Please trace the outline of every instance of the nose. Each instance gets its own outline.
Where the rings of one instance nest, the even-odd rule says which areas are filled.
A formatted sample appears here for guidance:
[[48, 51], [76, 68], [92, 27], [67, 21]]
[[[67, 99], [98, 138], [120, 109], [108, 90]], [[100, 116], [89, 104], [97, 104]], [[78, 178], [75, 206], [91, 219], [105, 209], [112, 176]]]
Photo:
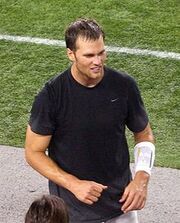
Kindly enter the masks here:
[[102, 61], [101, 56], [97, 55], [95, 56], [93, 61], [94, 65], [100, 65]]

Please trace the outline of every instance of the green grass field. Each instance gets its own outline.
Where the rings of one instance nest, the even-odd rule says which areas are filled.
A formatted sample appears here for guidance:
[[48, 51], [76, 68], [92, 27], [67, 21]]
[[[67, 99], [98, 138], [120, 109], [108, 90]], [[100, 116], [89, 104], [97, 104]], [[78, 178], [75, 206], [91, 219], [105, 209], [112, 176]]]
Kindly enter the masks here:
[[[83, 1], [77, 0], [71, 1], [45, 0], [41, 1], [37, 0], [30, 0], [8, 1], [0, 0], [0, 35], [5, 34], [11, 35], [28, 36], [63, 40], [65, 26], [78, 17], [87, 17], [96, 19], [103, 26], [106, 33], [106, 45], [163, 51], [174, 52], [178, 53], [180, 48], [179, 40], [180, 34], [178, 22], [180, 19], [180, 4], [178, 0], [159, 1], [157, 0], [132, 0], [119, 1], [121, 0]], [[26, 127], [32, 102], [34, 97], [48, 79], [57, 73], [64, 70], [70, 64], [66, 56], [66, 49], [55, 46], [51, 46], [12, 42], [1, 40], [0, 47], [0, 144], [23, 147]], [[180, 169], [180, 149], [179, 130], [180, 117], [179, 119], [180, 78], [179, 69], [180, 61], [173, 59], [163, 59], [151, 56], [142, 56], [112, 53], [108, 53], [108, 58], [107, 65], [120, 70], [126, 71], [136, 79], [139, 85], [147, 109], [149, 114], [150, 120], [156, 139], [156, 166], [160, 166], [176, 168]], [[133, 147], [132, 137], [128, 131], [128, 136], [130, 147]]]

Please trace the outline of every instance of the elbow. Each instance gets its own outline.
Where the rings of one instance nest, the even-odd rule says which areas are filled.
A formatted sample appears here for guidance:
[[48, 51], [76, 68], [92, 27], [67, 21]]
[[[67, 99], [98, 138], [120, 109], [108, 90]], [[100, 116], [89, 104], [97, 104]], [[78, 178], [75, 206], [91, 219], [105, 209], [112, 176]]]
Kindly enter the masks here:
[[30, 166], [31, 164], [31, 152], [30, 152], [28, 147], [26, 146], [25, 145], [24, 158], [25, 156], [25, 160]]
[[152, 134], [151, 138], [151, 142], [155, 144], [156, 140], [153, 134]]
[[135, 142], [137, 143], [141, 142], [146, 141], [150, 142], [154, 144], [155, 142], [155, 138], [153, 134], [152, 129], [151, 130], [149, 123], [146, 128], [142, 131], [138, 133], [134, 133]]
[[34, 151], [31, 147], [31, 145], [27, 145], [26, 143], [25, 147], [24, 156], [26, 162], [32, 167], [33, 167], [35, 159], [36, 159], [36, 151]]

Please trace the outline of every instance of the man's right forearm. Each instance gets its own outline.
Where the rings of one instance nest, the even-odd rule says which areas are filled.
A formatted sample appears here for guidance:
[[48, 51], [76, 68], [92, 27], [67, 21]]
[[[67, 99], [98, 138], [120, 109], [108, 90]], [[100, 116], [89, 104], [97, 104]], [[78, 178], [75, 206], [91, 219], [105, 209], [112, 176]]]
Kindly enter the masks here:
[[43, 152], [32, 151], [28, 151], [27, 147], [25, 153], [26, 159], [30, 166], [37, 171], [42, 175], [48, 179], [52, 181], [58, 185], [63, 187], [69, 190], [73, 187], [72, 184], [74, 184], [77, 180], [78, 182], [78, 178], [66, 172], [59, 167], [57, 165], [54, 161]]

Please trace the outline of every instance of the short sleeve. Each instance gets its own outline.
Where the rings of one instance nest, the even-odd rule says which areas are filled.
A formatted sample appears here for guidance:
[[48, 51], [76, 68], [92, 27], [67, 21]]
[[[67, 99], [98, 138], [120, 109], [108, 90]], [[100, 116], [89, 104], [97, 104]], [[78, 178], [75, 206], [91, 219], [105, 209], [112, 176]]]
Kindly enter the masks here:
[[30, 126], [32, 131], [38, 134], [45, 135], [52, 135], [55, 129], [55, 104], [53, 98], [53, 96], [51, 90], [48, 86], [48, 84], [46, 84], [43, 89], [39, 92], [37, 96], [36, 96], [32, 106], [31, 111], [29, 123]]
[[144, 130], [148, 123], [148, 116], [146, 112], [142, 98], [140, 92], [134, 79], [131, 79], [131, 81], [128, 90], [128, 113], [126, 123], [127, 127], [133, 132], [139, 132], [143, 130]]

